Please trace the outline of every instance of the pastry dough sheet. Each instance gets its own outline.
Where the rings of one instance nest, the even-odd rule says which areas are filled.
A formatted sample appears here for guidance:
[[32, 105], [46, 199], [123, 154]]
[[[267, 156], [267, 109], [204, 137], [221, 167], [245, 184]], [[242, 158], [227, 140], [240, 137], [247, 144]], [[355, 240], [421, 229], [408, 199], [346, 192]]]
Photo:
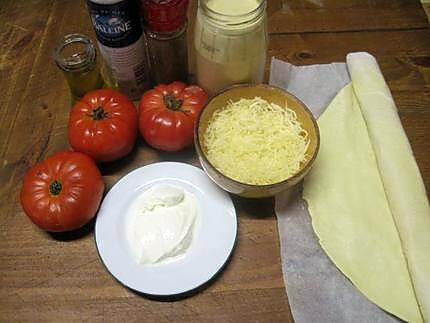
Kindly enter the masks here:
[[340, 270], [350, 279], [359, 290], [380, 307], [406, 321], [418, 322], [422, 320], [403, 247], [390, 202], [386, 192], [385, 184], [381, 176], [380, 167], [362, 110], [352, 84], [349, 84], [340, 92], [318, 120], [321, 136], [321, 144], [319, 154], [311, 171], [305, 180], [303, 196], [307, 200], [313, 227], [322, 247]]
[[[326, 254], [320, 245], [311, 223], [311, 219], [305, 202], [302, 198], [302, 185], [298, 185], [296, 193], [290, 194], [286, 192], [276, 195], [275, 210], [277, 218], [281, 252], [282, 270], [291, 310], [294, 319], [297, 323], [318, 322], [343, 323], [360, 323], [367, 322], [390, 323], [399, 323], [400, 319], [384, 311], [358, 290], [352, 283], [335, 265]], [[270, 84], [283, 88], [302, 100], [317, 118], [321, 115], [340, 90], [351, 81], [347, 68], [345, 63], [338, 63], [297, 66], [272, 58], [270, 77]]]

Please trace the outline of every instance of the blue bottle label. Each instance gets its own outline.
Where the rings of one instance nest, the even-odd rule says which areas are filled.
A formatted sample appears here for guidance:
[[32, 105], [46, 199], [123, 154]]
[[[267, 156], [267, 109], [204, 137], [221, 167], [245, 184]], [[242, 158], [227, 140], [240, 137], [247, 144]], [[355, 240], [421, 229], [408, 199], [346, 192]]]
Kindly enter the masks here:
[[87, 0], [88, 7], [93, 26], [97, 36], [98, 41], [105, 46], [116, 48], [128, 46], [138, 40], [142, 34], [142, 30], [136, 2], [132, 0], [126, 0], [112, 4], [100, 4]]

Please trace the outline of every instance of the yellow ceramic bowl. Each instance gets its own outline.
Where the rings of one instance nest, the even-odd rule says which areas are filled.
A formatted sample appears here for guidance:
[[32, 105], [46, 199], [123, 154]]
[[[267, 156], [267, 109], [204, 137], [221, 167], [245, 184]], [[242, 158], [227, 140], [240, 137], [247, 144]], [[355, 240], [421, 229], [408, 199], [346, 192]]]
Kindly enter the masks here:
[[[316, 157], [319, 147], [320, 140], [318, 127], [314, 118], [311, 113], [301, 101], [291, 94], [279, 88], [262, 84], [260, 85], [242, 85], [234, 86], [223, 91], [212, 97], [201, 111], [196, 122], [194, 135], [195, 145], [200, 162], [207, 175], [220, 187], [229, 192], [243, 197], [254, 198], [262, 198], [276, 195], [276, 194], [290, 189], [300, 182], [310, 169], [312, 164]], [[259, 97], [283, 107], [286, 101], [288, 107], [296, 112], [299, 121], [304, 129], [309, 133], [310, 143], [306, 154], [311, 157], [304, 163], [296, 174], [280, 182], [266, 185], [256, 185], [239, 182], [226, 176], [213, 166], [206, 156], [207, 150], [203, 141], [203, 135], [214, 112], [219, 109], [225, 107], [230, 100], [237, 101], [243, 98], [252, 99], [255, 97]]]

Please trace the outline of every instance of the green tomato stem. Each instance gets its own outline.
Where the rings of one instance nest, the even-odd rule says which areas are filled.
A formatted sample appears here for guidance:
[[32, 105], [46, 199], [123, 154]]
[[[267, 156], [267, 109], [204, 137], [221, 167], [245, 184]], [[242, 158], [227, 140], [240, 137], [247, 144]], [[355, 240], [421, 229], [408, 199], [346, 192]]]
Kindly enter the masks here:
[[184, 100], [178, 99], [173, 95], [175, 94], [167, 94], [165, 95], [164, 96], [164, 102], [167, 108], [174, 111], [180, 110], [181, 107]]
[[99, 120], [103, 119], [107, 117], [108, 113], [104, 111], [105, 110], [101, 107], [98, 107], [92, 111], [91, 116], [93, 120]]
[[60, 181], [56, 180], [55, 180], [50, 184], [49, 188], [49, 192], [50, 190], [51, 195], [55, 196], [59, 195], [62, 189], [62, 185]]

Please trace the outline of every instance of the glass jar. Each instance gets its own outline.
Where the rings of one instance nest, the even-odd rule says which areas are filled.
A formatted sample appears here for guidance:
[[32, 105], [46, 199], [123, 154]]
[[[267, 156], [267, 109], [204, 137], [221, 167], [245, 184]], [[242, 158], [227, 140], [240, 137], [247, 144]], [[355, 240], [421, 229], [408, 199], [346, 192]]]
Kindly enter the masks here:
[[156, 84], [168, 84], [174, 81], [182, 81], [186, 82], [188, 77], [187, 27], [187, 19], [186, 19], [188, 4], [188, 0], [141, 0], [141, 16], [143, 17], [148, 44], [149, 56], [153, 81]]
[[174, 81], [180, 81], [187, 82], [188, 74], [187, 32], [187, 22], [179, 30], [172, 32], [158, 32], [147, 29], [146, 32], [149, 49], [150, 62], [153, 80], [154, 80], [155, 84], [168, 84]]
[[97, 63], [96, 50], [91, 40], [86, 36], [82, 34], [69, 34], [62, 39], [54, 51], [54, 58], [57, 65], [64, 73], [65, 76], [72, 94], [72, 101], [75, 101], [79, 99], [88, 92], [95, 89], [101, 88], [105, 85]]
[[238, 83], [259, 83], [263, 82], [267, 48], [267, 38], [266, 0], [242, 0], [238, 1], [228, 0], [200, 0], [197, 15], [194, 37], [194, 44], [196, 56], [196, 75], [197, 83], [209, 93], [213, 94], [228, 86]]

